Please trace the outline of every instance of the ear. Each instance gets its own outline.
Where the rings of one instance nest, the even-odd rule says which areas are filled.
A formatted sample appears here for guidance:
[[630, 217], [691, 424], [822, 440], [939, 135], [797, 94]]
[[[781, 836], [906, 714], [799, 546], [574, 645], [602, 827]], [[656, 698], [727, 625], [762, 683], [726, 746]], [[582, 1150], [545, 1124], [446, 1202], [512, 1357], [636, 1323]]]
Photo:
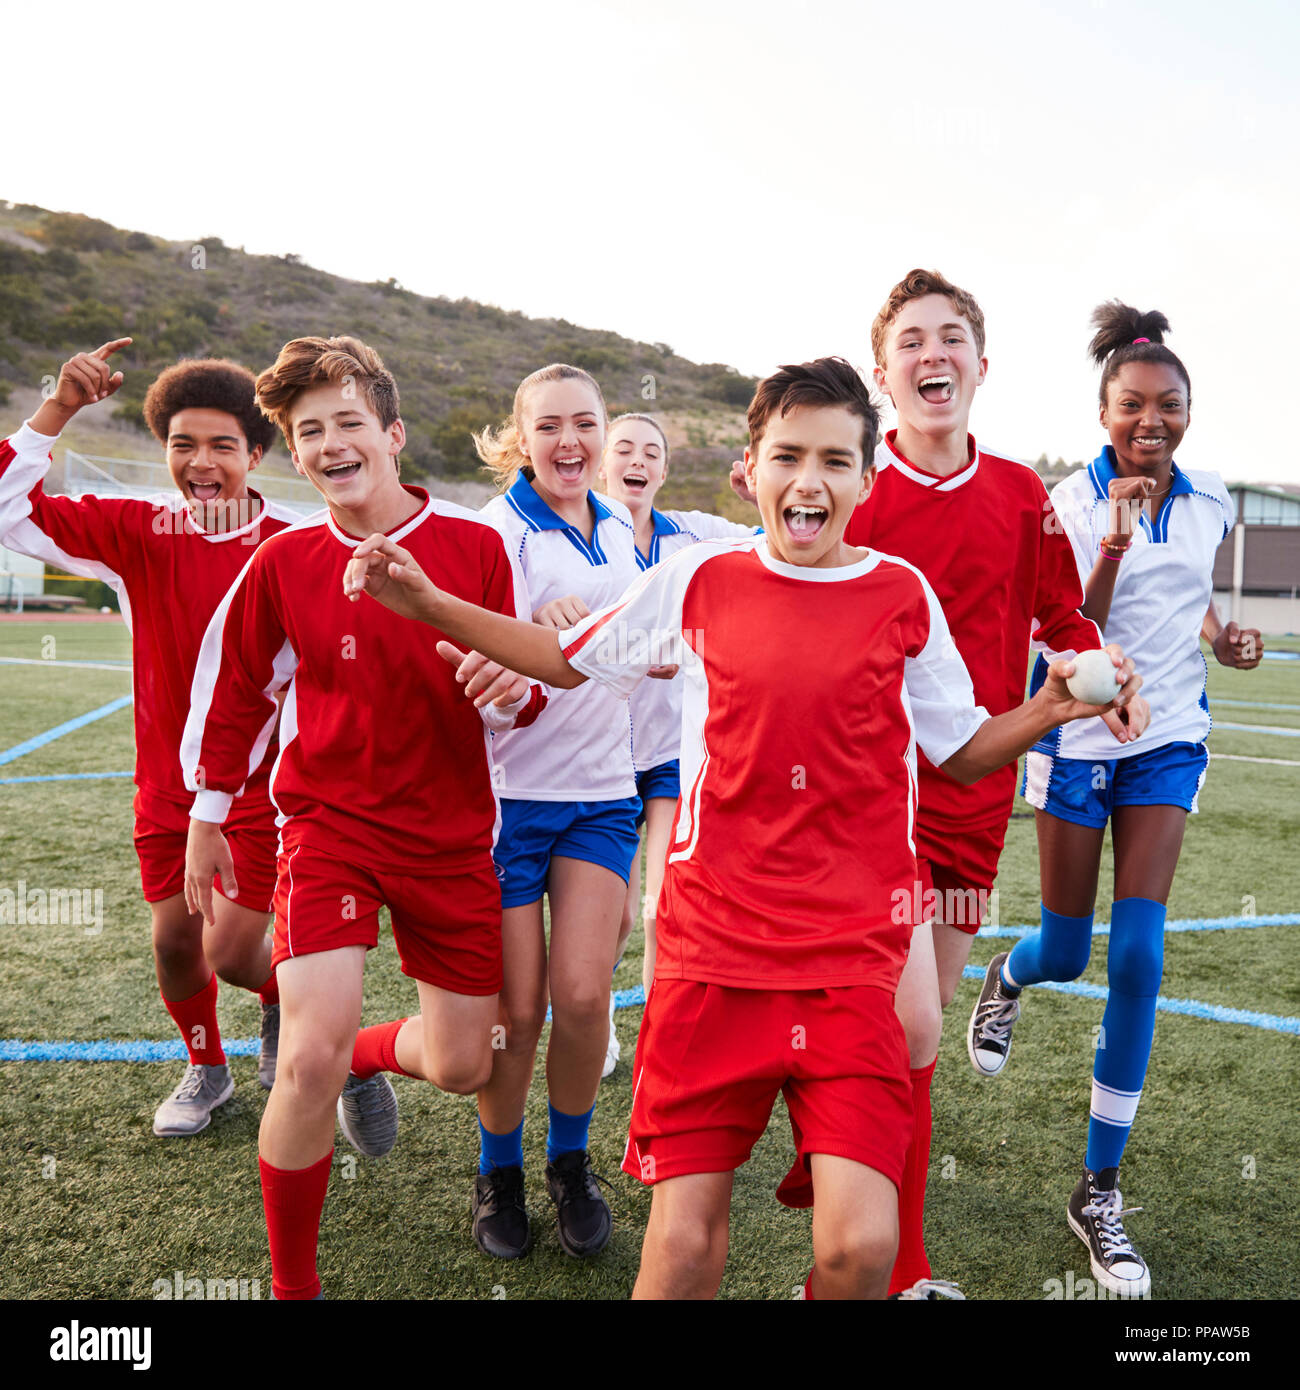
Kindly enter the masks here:
[[259, 445], [251, 450], [249, 456], [248, 471], [255, 469], [263, 458], [263, 446]]
[[988, 360], [986, 356], [980, 358], [979, 365], [979, 370], [977, 380], [977, 386], [983, 383], [986, 377], [988, 368]]
[[1103, 429], [1108, 429], [1107, 410], [1107, 406], [1103, 401], [1099, 406], [1099, 422]]
[[391, 456], [396, 457], [404, 447], [406, 442], [406, 433], [403, 420], [399, 417], [388, 430], [391, 447], [390, 452]]
[[746, 483], [751, 493], [756, 493], [756, 467], [757, 461], [756, 456], [748, 446], [744, 450], [743, 459]]
[[869, 495], [874, 485], [877, 474], [876, 466], [873, 461], [863, 472], [857, 505], [861, 505]]
[[301, 463], [298, 453], [291, 443], [288, 447], [291, 460], [296, 471], [306, 478], [307, 474], [305, 467]]
[[887, 381], [886, 370], [883, 366], [875, 366], [872, 373], [873, 381], [877, 389], [893, 402], [893, 397]]

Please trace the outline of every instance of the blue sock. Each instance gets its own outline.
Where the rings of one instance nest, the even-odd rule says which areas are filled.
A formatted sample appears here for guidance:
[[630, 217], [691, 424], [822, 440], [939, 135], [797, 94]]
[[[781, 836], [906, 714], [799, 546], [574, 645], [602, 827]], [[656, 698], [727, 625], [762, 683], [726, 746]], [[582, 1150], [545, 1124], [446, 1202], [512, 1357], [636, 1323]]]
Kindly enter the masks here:
[[585, 1150], [589, 1147], [588, 1138], [590, 1122], [594, 1113], [594, 1105], [582, 1115], [571, 1115], [558, 1111], [548, 1100], [549, 1126], [547, 1141], [547, 1161], [553, 1164], [559, 1155], [576, 1150]]
[[1156, 1001], [1162, 977], [1165, 905], [1146, 898], [1128, 898], [1113, 903], [1108, 959], [1109, 993], [1098, 1041], [1091, 1098], [1089, 1131], [1085, 1162], [1093, 1173], [1118, 1167], [1137, 1109], [1150, 1055], [1154, 1031]]
[[1084, 972], [1090, 955], [1093, 916], [1071, 917], [1053, 912], [1040, 904], [1041, 929], [1018, 942], [1001, 968], [1002, 983], [1016, 989], [1045, 981], [1072, 981]]
[[495, 1134], [485, 1129], [480, 1119], [480, 1148], [479, 1173], [486, 1174], [494, 1168], [502, 1168], [516, 1166], [522, 1168], [523, 1164], [522, 1137], [523, 1121], [513, 1130], [505, 1134]]

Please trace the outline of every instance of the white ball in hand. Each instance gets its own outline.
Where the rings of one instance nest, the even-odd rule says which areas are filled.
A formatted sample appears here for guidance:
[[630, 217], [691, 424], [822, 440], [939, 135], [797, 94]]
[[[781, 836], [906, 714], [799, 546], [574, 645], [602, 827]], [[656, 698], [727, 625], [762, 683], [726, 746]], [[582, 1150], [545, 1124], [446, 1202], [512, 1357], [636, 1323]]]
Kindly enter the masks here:
[[1093, 705], [1108, 705], [1121, 688], [1116, 680], [1118, 670], [1108, 652], [1099, 649], [1080, 652], [1074, 660], [1075, 672], [1065, 680], [1072, 697], [1082, 702]]

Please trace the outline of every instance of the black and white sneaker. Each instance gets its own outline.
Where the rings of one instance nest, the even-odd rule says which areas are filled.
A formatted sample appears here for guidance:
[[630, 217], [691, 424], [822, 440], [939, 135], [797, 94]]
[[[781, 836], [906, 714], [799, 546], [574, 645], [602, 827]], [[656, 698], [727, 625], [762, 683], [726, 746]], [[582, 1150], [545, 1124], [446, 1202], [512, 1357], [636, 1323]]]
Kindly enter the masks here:
[[1142, 1208], [1123, 1209], [1121, 1195], [1116, 1186], [1117, 1169], [1112, 1168], [1095, 1175], [1085, 1167], [1081, 1178], [1071, 1195], [1067, 1205], [1067, 1218], [1071, 1228], [1089, 1248], [1091, 1272], [1103, 1287], [1123, 1297], [1143, 1297], [1150, 1292], [1150, 1275], [1144, 1260], [1134, 1249], [1124, 1230], [1121, 1218]]
[[612, 1218], [609, 1205], [596, 1184], [606, 1181], [592, 1171], [588, 1150], [561, 1153], [554, 1162], [547, 1165], [547, 1184], [549, 1193], [557, 1208], [557, 1225], [560, 1242], [566, 1253], [577, 1258], [595, 1255], [606, 1246], [612, 1233]]
[[486, 1174], [477, 1174], [471, 1208], [474, 1238], [480, 1250], [493, 1257], [507, 1259], [519, 1258], [526, 1254], [531, 1245], [531, 1229], [526, 1209], [523, 1170], [520, 1166], [495, 1167]]
[[1000, 971], [1010, 952], [996, 954], [989, 964], [979, 998], [970, 1018], [967, 1040], [968, 1055], [975, 1070], [985, 1076], [996, 1076], [1005, 1065], [1010, 1049], [1012, 1028], [1020, 1013], [1019, 989], [1013, 994], [1002, 984]]
[[890, 1299], [901, 1301], [937, 1301], [942, 1299], [965, 1300], [965, 1295], [960, 1290], [959, 1284], [954, 1281], [938, 1280], [923, 1277], [910, 1287], [890, 1296]]

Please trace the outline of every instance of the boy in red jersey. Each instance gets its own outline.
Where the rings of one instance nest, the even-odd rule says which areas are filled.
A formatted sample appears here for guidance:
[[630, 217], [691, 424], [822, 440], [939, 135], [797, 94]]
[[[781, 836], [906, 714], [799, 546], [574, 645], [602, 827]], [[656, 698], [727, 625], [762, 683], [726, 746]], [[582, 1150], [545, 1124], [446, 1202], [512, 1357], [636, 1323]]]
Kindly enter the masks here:
[[[995, 718], [979, 708], [933, 592], [913, 565], [844, 543], [845, 526], [869, 490], [879, 416], [860, 378], [839, 358], [780, 369], [760, 384], [749, 412], [748, 482], [758, 499], [765, 534], [686, 548], [646, 574], [614, 605], [558, 635], [477, 610], [440, 591], [391, 537], [373, 536], [358, 548], [345, 583], [489, 656], [562, 688], [597, 678], [625, 696], [654, 668], [676, 661], [683, 680], [682, 793], [659, 911], [656, 974], [638, 1042], [635, 1095], [625, 1170], [656, 1187], [634, 1297], [710, 1297], [724, 1273], [733, 1175], [765, 1128], [778, 1091], [784, 1091], [799, 1142], [799, 1162], [815, 1176], [813, 1298], [883, 1296], [897, 1242], [896, 1194], [911, 1126], [907, 1050], [892, 999], [908, 948], [915, 862], [915, 743], [965, 783], [1005, 765], [1033, 743], [1033, 730], [1098, 713], [1068, 696], [1061, 661], [1033, 702]], [[1131, 664], [1113, 647], [1117, 703], [1131, 711], [1136, 735], [1146, 713]], [[871, 852], [846, 856], [845, 835]]]
[[[331, 1162], [336, 1107], [349, 1141], [366, 1153], [386, 1153], [396, 1138], [396, 1102], [381, 1065], [463, 1094], [488, 1080], [501, 977], [501, 898], [491, 856], [500, 814], [491, 781], [490, 731], [532, 722], [545, 699], [539, 687], [500, 668], [472, 669], [489, 687], [481, 711], [470, 705], [437, 641], [375, 604], [353, 609], [341, 594], [344, 569], [361, 537], [378, 531], [402, 540], [450, 591], [504, 614], [531, 613], [521, 579], [498, 532], [479, 515], [400, 483], [397, 460], [405, 440], [395, 382], [376, 353], [356, 338], [294, 339], [257, 381], [259, 404], [283, 430], [296, 466], [321, 492], [327, 507], [256, 553], [220, 607], [204, 638], [181, 752], [187, 784], [194, 792], [187, 863], [186, 893], [208, 915], [213, 873], [224, 873], [230, 857], [220, 829], [251, 767], [256, 766], [275, 718], [275, 692], [287, 688], [272, 790], [282, 828], [273, 943], [283, 1010], [278, 1079], [261, 1123], [259, 1158], [276, 1299], [318, 1298], [317, 1236]], [[376, 944], [379, 907], [388, 905], [404, 972], [417, 981], [422, 1016], [369, 1029], [358, 1038], [365, 951]]]
[[[872, 325], [875, 381], [894, 403], [899, 422], [876, 452], [877, 484], [851, 520], [845, 537], [851, 544], [876, 545], [918, 566], [933, 587], [972, 680], [976, 700], [995, 715], [1017, 708], [1024, 698], [1030, 639], [1066, 655], [1101, 646], [1100, 630], [1078, 612], [1084, 599], [1070, 547], [1036, 472], [978, 445], [968, 431], [972, 397], [987, 373], [984, 317], [974, 297], [936, 273], [916, 269], [894, 287]], [[896, 1002], [908, 1040], [916, 1121], [900, 1196], [900, 1249], [890, 1293], [929, 1298], [952, 1288], [933, 1282], [923, 1240], [923, 1214], [930, 1149], [930, 1089], [939, 1046], [942, 1010], [954, 996], [993, 886], [1014, 798], [1016, 769], [1011, 763], [974, 786], [963, 786], [923, 755], [919, 760], [919, 807], [916, 827], [918, 924]], [[1118, 739], [1127, 741], [1120, 717], [1113, 711], [1104, 716]]]
[[108, 360], [132, 341], [125, 337], [69, 359], [61, 368], [54, 391], [14, 436], [0, 445], [0, 536], [7, 547], [76, 574], [103, 580], [116, 590], [132, 639], [136, 745], [135, 845], [152, 920], [153, 949], [161, 997], [185, 1042], [190, 1060], [183, 1079], [154, 1115], [153, 1131], [160, 1136], [196, 1134], [234, 1091], [216, 1019], [217, 977], [261, 994], [263, 1047], [257, 1074], [266, 1088], [274, 1081], [279, 1009], [268, 928], [277, 838], [267, 787], [271, 754], [252, 770], [231, 825], [232, 862], [208, 925], [187, 907], [183, 887], [189, 796], [180, 775], [179, 748], [200, 641], [212, 613], [261, 540], [299, 519], [247, 488], [247, 478], [273, 437], [273, 429], [256, 407], [252, 373], [230, 361], [188, 360], [164, 371], [148, 390], [144, 410], [150, 428], [166, 447], [168, 468], [181, 496], [170, 504], [121, 498], [46, 496], [42, 485], [56, 438], [81, 408], [115, 394], [124, 379]]

